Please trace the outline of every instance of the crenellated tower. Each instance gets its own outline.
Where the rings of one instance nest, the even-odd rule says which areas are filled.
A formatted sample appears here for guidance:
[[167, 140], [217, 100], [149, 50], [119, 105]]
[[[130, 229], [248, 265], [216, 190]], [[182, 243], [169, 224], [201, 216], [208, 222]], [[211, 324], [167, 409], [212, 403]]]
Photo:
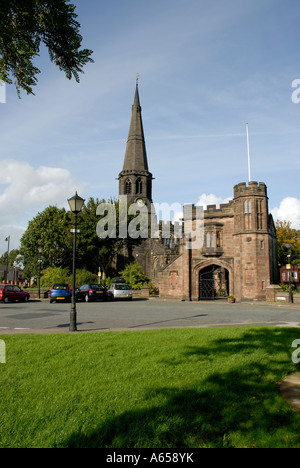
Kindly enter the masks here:
[[270, 254], [273, 249], [274, 241], [272, 231], [270, 224], [273, 220], [268, 211], [268, 203], [267, 188], [265, 183], [249, 182], [247, 187], [246, 183], [240, 183], [234, 187], [234, 201], [233, 205], [234, 209], [234, 267], [235, 275], [234, 290], [239, 292], [238, 296], [245, 300], [254, 298], [258, 299], [265, 297], [265, 291], [272, 279], [273, 269], [273, 258]]

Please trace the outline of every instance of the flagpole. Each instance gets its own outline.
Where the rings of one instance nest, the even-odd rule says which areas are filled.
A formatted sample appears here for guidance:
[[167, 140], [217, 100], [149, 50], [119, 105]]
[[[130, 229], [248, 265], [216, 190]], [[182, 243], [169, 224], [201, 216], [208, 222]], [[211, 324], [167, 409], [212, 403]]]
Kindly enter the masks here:
[[251, 174], [250, 157], [250, 151], [249, 134], [248, 123], [246, 124], [247, 134], [247, 141], [248, 157], [248, 168], [249, 178], [249, 182], [251, 182]]

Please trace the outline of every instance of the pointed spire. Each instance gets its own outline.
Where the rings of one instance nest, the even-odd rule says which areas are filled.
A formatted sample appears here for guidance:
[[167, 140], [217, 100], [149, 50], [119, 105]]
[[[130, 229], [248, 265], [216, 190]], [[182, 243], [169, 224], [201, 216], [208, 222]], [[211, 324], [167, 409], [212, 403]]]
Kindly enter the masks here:
[[134, 101], [132, 108], [132, 114], [126, 150], [123, 171], [148, 171], [148, 165], [146, 149], [143, 126], [141, 112], [138, 84], [138, 78], [137, 80]]

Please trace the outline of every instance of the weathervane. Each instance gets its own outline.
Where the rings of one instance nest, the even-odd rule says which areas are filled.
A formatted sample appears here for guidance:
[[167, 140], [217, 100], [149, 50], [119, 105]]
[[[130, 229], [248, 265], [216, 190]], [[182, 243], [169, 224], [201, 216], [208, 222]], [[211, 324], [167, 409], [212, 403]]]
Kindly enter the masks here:
[[141, 75], [138, 73], [137, 74], [136, 83], [138, 86], [138, 82]]

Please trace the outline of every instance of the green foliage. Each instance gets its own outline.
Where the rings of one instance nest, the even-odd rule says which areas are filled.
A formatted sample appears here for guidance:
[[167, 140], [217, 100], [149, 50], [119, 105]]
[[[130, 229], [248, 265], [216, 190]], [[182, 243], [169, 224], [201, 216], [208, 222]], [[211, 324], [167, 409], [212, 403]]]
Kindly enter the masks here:
[[[84, 284], [98, 284], [98, 275], [84, 269], [78, 269], [80, 270], [76, 270], [76, 283], [79, 287], [80, 286]], [[70, 285], [71, 283], [71, 278], [70, 280]]]
[[62, 268], [48, 267], [48, 268], [44, 270], [41, 272], [41, 276], [40, 283], [41, 287], [49, 287], [55, 283], [66, 283], [70, 284], [71, 275], [70, 271], [66, 268]]
[[[40, 281], [41, 287], [45, 287], [49, 288], [55, 283], [66, 283], [70, 285], [72, 284], [72, 275], [69, 269], [65, 268], [55, 268], [49, 267], [41, 272], [41, 279]], [[85, 269], [77, 269], [76, 272], [76, 285], [80, 286], [83, 284], [94, 284], [98, 283], [98, 276], [90, 272]]]
[[136, 290], [137, 290], [141, 289], [144, 284], [148, 284], [149, 280], [146, 275], [143, 271], [141, 265], [137, 262], [136, 261], [127, 265], [124, 270], [120, 273], [120, 276], [124, 278], [126, 282], [130, 285], [131, 289]]
[[[289, 292], [289, 284], [287, 283], [281, 283], [280, 285], [282, 293], [283, 292]], [[292, 293], [295, 293], [297, 290], [296, 286], [294, 285], [296, 284], [291, 284], [291, 289]]]
[[291, 250], [291, 263], [295, 264], [300, 266], [300, 231], [291, 228], [291, 222], [282, 221], [277, 221], [276, 226], [276, 232], [278, 244], [277, 245], [277, 251], [278, 263], [280, 267], [287, 264], [287, 254], [288, 252], [284, 245], [289, 242], [292, 245]]
[[[9, 266], [20, 266], [22, 260], [18, 249], [14, 249], [9, 252], [8, 263]], [[0, 258], [0, 265], [7, 265], [7, 252], [5, 252]]]
[[42, 270], [47, 269], [49, 267], [60, 267], [72, 269], [72, 235], [69, 230], [72, 224], [71, 218], [71, 214], [62, 209], [52, 206], [48, 206], [43, 212], [38, 214], [29, 224], [27, 229], [21, 239], [20, 253], [23, 260], [25, 277], [30, 278], [38, 275], [39, 262], [38, 264], [39, 255], [38, 250], [39, 246], [43, 246], [42, 261]]
[[[21, 240], [20, 254], [24, 267], [24, 273], [26, 278], [37, 276], [39, 267], [39, 257], [38, 250], [39, 246], [43, 246], [42, 261], [42, 271], [50, 267], [72, 269], [73, 247], [73, 235], [70, 231], [73, 226], [73, 214], [55, 206], [49, 206], [29, 223], [28, 227]], [[99, 266], [106, 277], [114, 277], [117, 273], [117, 266], [116, 261], [119, 255], [121, 256], [124, 249], [130, 253], [134, 245], [138, 245], [141, 239], [119, 238], [118, 202], [111, 199], [108, 203], [114, 205], [116, 216], [116, 237], [102, 239], [98, 237], [96, 229], [101, 216], [97, 216], [97, 207], [101, 203], [98, 199], [90, 198], [85, 204], [81, 212], [78, 216], [78, 227], [81, 233], [77, 235], [77, 246], [76, 267], [97, 274]]]
[[34, 64], [42, 43], [48, 48], [50, 60], [63, 71], [68, 79], [74, 78], [79, 83], [79, 73], [83, 73], [83, 67], [89, 62], [93, 62], [91, 56], [93, 51], [86, 49], [81, 49], [82, 38], [79, 32], [80, 28], [75, 11], [76, 7], [67, 0], [1, 0], [0, 7], [0, 79], [7, 83], [13, 83], [13, 79], [19, 94], [20, 88], [33, 95], [32, 87], [37, 84], [37, 75], [41, 72]]

